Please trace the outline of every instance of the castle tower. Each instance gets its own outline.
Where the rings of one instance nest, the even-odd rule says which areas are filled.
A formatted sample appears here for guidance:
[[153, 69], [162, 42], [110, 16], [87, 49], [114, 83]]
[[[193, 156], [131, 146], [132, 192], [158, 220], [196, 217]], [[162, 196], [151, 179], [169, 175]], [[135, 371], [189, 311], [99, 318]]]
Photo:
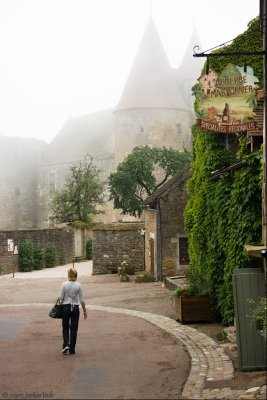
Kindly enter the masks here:
[[194, 47], [198, 45], [201, 49], [201, 43], [195, 27], [190, 38], [185, 52], [179, 67], [175, 72], [176, 76], [177, 83], [181, 93], [183, 94], [183, 98], [187, 105], [190, 111], [190, 116], [191, 126], [195, 119], [194, 102], [195, 98], [192, 94], [191, 88], [196, 84], [201, 72], [204, 63], [203, 59], [199, 58], [193, 57]]
[[172, 147], [180, 150], [189, 149], [190, 145], [189, 111], [188, 107], [180, 94], [174, 71], [170, 65], [163, 47], [158, 33], [151, 18], [145, 31], [139, 48], [119, 103], [114, 111], [115, 121], [115, 165], [118, 165], [132, 150], [135, 146], [148, 145], [155, 147]]

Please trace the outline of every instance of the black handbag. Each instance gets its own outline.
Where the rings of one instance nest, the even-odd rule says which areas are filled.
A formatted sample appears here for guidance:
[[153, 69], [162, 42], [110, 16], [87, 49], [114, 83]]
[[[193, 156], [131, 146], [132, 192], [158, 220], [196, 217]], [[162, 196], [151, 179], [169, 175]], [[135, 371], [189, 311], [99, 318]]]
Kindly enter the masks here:
[[50, 311], [48, 315], [50, 316], [48, 317], [60, 319], [62, 318], [62, 300], [59, 299], [61, 298], [58, 298], [55, 304]]

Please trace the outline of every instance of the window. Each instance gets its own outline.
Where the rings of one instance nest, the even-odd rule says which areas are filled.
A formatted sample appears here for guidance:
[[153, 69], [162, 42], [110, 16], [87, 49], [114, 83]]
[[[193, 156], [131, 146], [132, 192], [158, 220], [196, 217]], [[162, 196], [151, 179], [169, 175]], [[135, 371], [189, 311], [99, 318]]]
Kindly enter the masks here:
[[52, 195], [55, 191], [56, 187], [55, 178], [55, 173], [56, 172], [52, 171], [50, 173], [49, 180], [49, 184], [48, 182], [49, 188], [48, 186], [49, 195]]
[[144, 127], [142, 126], [140, 126], [139, 131], [138, 133], [142, 135], [143, 133], [144, 135]]
[[178, 122], [176, 126], [177, 132], [177, 134], [181, 134], [182, 132], [182, 127], [180, 122]]
[[188, 246], [188, 238], [186, 237], [180, 237], [179, 240], [179, 264], [182, 265], [189, 265], [189, 261]]

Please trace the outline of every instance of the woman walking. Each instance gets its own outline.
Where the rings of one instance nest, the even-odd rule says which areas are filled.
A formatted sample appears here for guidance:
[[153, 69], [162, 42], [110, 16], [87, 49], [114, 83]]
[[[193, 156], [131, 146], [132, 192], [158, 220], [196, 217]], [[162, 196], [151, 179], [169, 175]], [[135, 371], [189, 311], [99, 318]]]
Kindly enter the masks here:
[[63, 343], [63, 347], [62, 354], [75, 354], [75, 350], [79, 320], [80, 313], [79, 306], [79, 302], [83, 308], [84, 319], [88, 318], [85, 306], [81, 284], [77, 280], [77, 271], [73, 268], [68, 269], [68, 281], [63, 282], [61, 289], [60, 297], [62, 301], [62, 323]]

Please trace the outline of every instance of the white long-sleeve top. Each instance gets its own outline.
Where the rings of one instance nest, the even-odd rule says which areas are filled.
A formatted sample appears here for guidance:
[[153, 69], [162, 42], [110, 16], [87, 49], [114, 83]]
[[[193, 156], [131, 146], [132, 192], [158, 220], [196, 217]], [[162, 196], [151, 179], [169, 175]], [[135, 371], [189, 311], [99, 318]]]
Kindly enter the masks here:
[[66, 304], [79, 305], [79, 301], [80, 303], [84, 302], [84, 299], [82, 290], [81, 285], [79, 282], [75, 281], [66, 281], [62, 283], [61, 290], [60, 298], [63, 300], [62, 304]]

